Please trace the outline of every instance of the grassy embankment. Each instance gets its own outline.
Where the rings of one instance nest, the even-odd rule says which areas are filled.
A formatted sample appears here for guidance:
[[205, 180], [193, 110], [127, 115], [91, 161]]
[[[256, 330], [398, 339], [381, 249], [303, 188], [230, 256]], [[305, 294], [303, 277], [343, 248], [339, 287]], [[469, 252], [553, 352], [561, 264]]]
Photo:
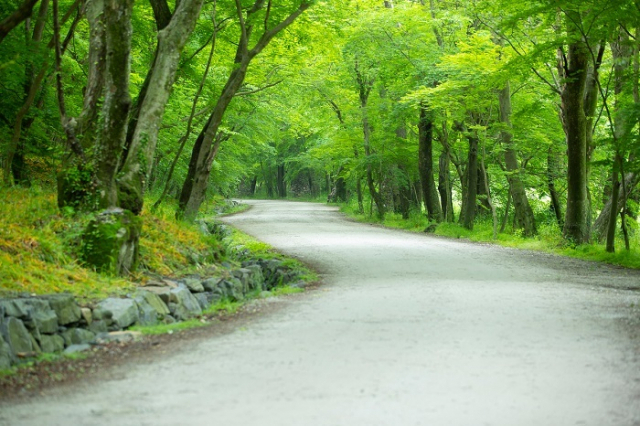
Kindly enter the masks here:
[[[140, 265], [136, 273], [124, 278], [98, 273], [84, 266], [78, 257], [81, 233], [92, 215], [59, 211], [54, 192], [36, 187], [30, 189], [16, 188], [0, 190], [0, 254], [0, 296], [18, 293], [40, 294], [69, 292], [82, 299], [97, 299], [112, 295], [122, 295], [155, 276], [177, 277], [189, 274], [205, 275], [218, 268], [221, 261], [226, 260], [233, 264], [234, 260], [225, 255], [225, 245], [244, 245], [256, 256], [278, 256], [271, 248], [237, 232], [233, 232], [224, 243], [214, 236], [202, 234], [196, 225], [174, 220], [172, 207], [167, 207], [153, 213], [146, 211], [142, 213], [143, 227], [141, 239]], [[215, 200], [202, 208], [205, 213], [220, 209], [220, 200]], [[301, 264], [290, 261], [295, 268], [306, 271]], [[231, 212], [240, 210], [244, 207], [234, 207]]]
[[[440, 236], [477, 242], [491, 243], [514, 248], [539, 251], [591, 261], [603, 262], [630, 268], [640, 269], [640, 233], [632, 233], [630, 240], [631, 244], [631, 251], [624, 250], [624, 242], [620, 236], [616, 241], [616, 253], [606, 253], [604, 245], [595, 243], [576, 246], [569, 245], [562, 237], [562, 233], [555, 222], [551, 221], [538, 223], [538, 234], [533, 237], [525, 237], [519, 232], [515, 232], [508, 227], [494, 239], [491, 217], [477, 220], [472, 232], [456, 223], [442, 223], [437, 225], [434, 234]], [[409, 219], [405, 220], [398, 214], [388, 213], [382, 223], [373, 216], [358, 213], [356, 204], [342, 204], [341, 211], [350, 217], [365, 223], [376, 223], [388, 227], [419, 233], [423, 233], [429, 222], [424, 214], [412, 213]]]

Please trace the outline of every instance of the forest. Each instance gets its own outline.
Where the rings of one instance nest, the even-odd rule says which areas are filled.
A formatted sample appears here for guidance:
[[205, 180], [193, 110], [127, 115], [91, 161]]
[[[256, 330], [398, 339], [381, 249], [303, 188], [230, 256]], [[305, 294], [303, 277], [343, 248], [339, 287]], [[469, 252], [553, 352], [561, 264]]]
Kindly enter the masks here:
[[[410, 221], [420, 217], [431, 229], [451, 222], [469, 230], [486, 223], [493, 233], [535, 238], [542, 232], [556, 235], [569, 247], [601, 244], [607, 252], [637, 250], [640, 167], [640, 3], [636, 0], [531, 0], [341, 0], [4, 0], [0, 6], [0, 143], [3, 197], [7, 203], [30, 197], [34, 190], [51, 194], [66, 221], [86, 213], [95, 218], [80, 237], [84, 263], [104, 255], [92, 237], [105, 237], [98, 217], [114, 215], [127, 226], [132, 259], [119, 262], [118, 273], [128, 273], [136, 263], [141, 214], [167, 208], [176, 219], [191, 222], [206, 213], [207, 202], [218, 197], [245, 197], [311, 199], [343, 204], [346, 210], [380, 221], [391, 216]], [[3, 231], [5, 243], [13, 238], [10, 231]]]

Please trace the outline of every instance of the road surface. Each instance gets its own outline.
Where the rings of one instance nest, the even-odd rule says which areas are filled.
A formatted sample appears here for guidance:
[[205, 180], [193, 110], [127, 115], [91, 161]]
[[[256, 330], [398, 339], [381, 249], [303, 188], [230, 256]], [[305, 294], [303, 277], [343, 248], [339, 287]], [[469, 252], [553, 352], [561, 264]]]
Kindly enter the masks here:
[[321, 272], [324, 284], [281, 309], [262, 316], [228, 334], [212, 338], [147, 364], [121, 366], [113, 379], [74, 390], [55, 390], [30, 403], [0, 406], [0, 425], [237, 425], [247, 426], [470, 425], [640, 425], [640, 275], [635, 272], [546, 255], [419, 235], [350, 222], [330, 207], [307, 203], [252, 201], [252, 210], [224, 220], [289, 254], [309, 262]]

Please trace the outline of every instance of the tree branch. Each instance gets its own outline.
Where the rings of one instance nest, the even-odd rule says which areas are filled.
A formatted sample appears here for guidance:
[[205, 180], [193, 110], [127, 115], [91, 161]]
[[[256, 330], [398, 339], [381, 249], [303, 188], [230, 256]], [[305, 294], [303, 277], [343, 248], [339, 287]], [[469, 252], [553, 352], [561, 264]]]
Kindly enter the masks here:
[[25, 0], [18, 8], [16, 11], [1, 21], [0, 22], [0, 44], [8, 33], [23, 21], [31, 16], [34, 7], [38, 0]]
[[245, 96], [257, 93], [267, 89], [275, 86], [283, 82], [285, 80], [280, 80], [274, 83], [268, 84], [260, 88], [254, 90], [236, 93], [235, 96]]

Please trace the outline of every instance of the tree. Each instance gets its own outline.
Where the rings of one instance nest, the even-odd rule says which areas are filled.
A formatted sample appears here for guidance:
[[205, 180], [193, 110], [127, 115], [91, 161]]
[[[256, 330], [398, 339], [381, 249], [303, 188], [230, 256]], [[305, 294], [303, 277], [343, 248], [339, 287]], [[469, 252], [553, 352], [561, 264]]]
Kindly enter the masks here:
[[[225, 112], [244, 81], [251, 61], [264, 50], [274, 37], [290, 25], [299, 16], [312, 5], [311, 1], [304, 0], [300, 2], [296, 8], [285, 17], [272, 16], [272, 1], [257, 0], [248, 8], [243, 7], [240, 0], [236, 0], [236, 8], [240, 33], [234, 63], [234, 68], [228, 78], [226, 83], [206, 124], [200, 133], [192, 151], [188, 174], [183, 185], [180, 197], [178, 216], [190, 220], [194, 219], [204, 199], [213, 162], [218, 152], [222, 140], [222, 136], [219, 131]], [[255, 30], [262, 31], [254, 45], [250, 47], [251, 40]], [[258, 27], [260, 14], [262, 14], [262, 27]]]

